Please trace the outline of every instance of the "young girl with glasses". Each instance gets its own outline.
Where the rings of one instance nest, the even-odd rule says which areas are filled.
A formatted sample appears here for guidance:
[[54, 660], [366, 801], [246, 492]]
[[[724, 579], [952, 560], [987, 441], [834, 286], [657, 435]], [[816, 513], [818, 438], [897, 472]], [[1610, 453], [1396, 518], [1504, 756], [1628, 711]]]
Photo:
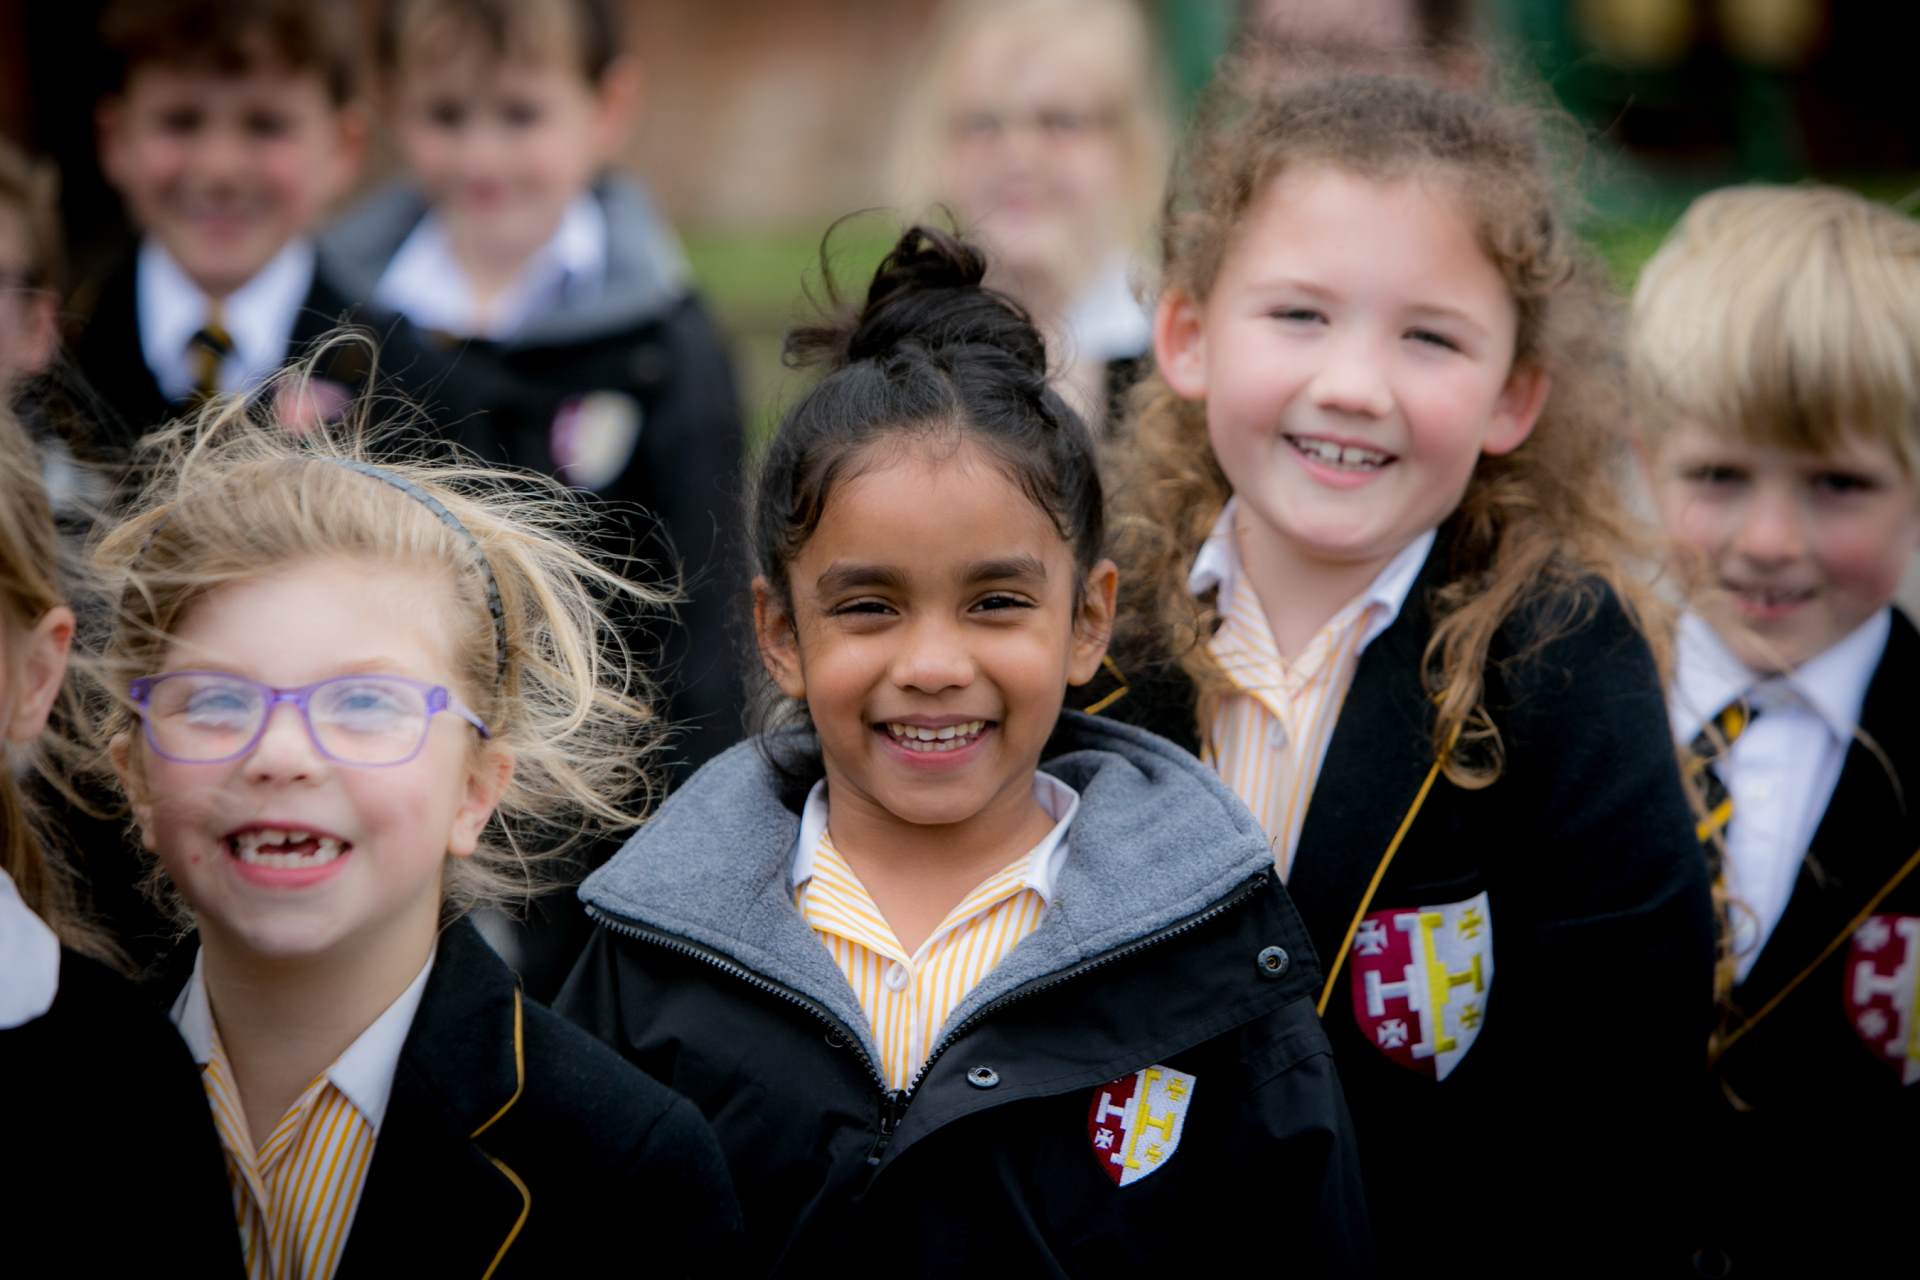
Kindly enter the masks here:
[[528, 895], [541, 857], [580, 831], [633, 822], [628, 797], [645, 790], [646, 690], [611, 648], [604, 602], [642, 593], [574, 550], [578, 510], [555, 486], [445, 461], [370, 461], [355, 434], [263, 431], [254, 406], [236, 401], [156, 438], [152, 474], [129, 519], [104, 535], [95, 559], [119, 608], [102, 667], [111, 698], [101, 726], [143, 842], [196, 928], [198, 947], [171, 1014], [196, 1059], [221, 1138], [250, 1275], [568, 1273], [600, 1252], [612, 1221], [644, 1227], [650, 1257], [690, 1267], [734, 1226], [733, 1199], [713, 1136], [693, 1108], [521, 994], [511, 974], [463, 917], [473, 907]]

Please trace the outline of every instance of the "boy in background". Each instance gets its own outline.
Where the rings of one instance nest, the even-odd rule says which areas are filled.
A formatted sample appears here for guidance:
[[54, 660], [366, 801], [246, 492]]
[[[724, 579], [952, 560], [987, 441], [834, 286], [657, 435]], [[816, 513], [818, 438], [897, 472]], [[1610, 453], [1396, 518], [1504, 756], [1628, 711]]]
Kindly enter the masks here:
[[100, 425], [109, 454], [118, 452], [153, 426], [210, 395], [254, 386], [339, 322], [350, 307], [317, 270], [313, 232], [356, 172], [364, 144], [364, 118], [353, 102], [355, 35], [350, 7], [297, 0], [116, 0], [102, 17], [102, 36], [114, 69], [112, 85], [96, 110], [102, 166], [141, 234], [138, 249], [106, 281], [74, 346], [75, 362], [111, 418]]
[[1631, 358], [1652, 488], [1691, 599], [1679, 631], [1670, 713], [1705, 804], [1699, 831], [1724, 903], [1727, 1001], [1701, 1140], [1708, 1166], [1694, 1262], [1701, 1275], [1840, 1274], [1898, 1257], [1912, 1179], [1890, 1170], [1885, 1156], [1920, 1143], [1920, 719], [1920, 634], [1891, 600], [1920, 542], [1920, 224], [1840, 189], [1746, 187], [1712, 193], [1696, 202], [1643, 273], [1634, 298]]
[[[735, 575], [722, 568], [723, 530], [732, 526], [744, 443], [733, 377], [720, 334], [693, 291], [682, 247], [637, 180], [608, 170], [631, 126], [637, 103], [637, 68], [624, 47], [616, 0], [388, 0], [380, 12], [376, 41], [383, 105], [408, 174], [350, 212], [327, 238], [327, 262], [341, 286], [410, 347], [398, 376], [452, 439], [489, 460], [552, 474], [607, 501], [613, 550], [639, 555], [655, 574], [680, 575], [686, 598], [676, 618], [638, 620], [633, 642], [664, 688], [669, 720], [678, 733], [673, 763], [681, 773], [736, 741], [741, 732], [741, 693], [726, 609]], [[549, 996], [564, 976], [586, 928], [575, 907], [572, 928], [516, 958], [531, 993]]]

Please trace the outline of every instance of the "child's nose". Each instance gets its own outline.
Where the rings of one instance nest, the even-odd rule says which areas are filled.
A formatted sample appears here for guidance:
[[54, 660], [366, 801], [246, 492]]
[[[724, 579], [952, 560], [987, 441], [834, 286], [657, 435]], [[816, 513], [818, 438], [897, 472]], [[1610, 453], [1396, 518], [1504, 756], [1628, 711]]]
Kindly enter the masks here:
[[193, 165], [203, 180], [229, 179], [245, 170], [254, 163], [244, 139], [236, 129], [212, 125], [201, 131], [192, 150]]
[[1392, 396], [1385, 377], [1379, 353], [1370, 337], [1357, 329], [1349, 329], [1348, 333], [1331, 335], [1325, 347], [1325, 359], [1313, 380], [1311, 391], [1315, 406], [1329, 411], [1365, 417], [1384, 417], [1392, 410]]
[[1792, 562], [1804, 554], [1806, 544], [1804, 522], [1805, 514], [1796, 498], [1779, 486], [1760, 485], [1746, 504], [1734, 537], [1734, 551], [1757, 566], [1776, 567]]
[[308, 779], [325, 768], [325, 760], [315, 748], [299, 708], [290, 704], [275, 704], [269, 708], [267, 720], [260, 737], [245, 760], [249, 779], [260, 781]]
[[898, 686], [926, 692], [937, 692], [970, 684], [974, 671], [973, 660], [957, 628], [946, 623], [928, 620], [910, 628], [894, 664], [893, 679]]

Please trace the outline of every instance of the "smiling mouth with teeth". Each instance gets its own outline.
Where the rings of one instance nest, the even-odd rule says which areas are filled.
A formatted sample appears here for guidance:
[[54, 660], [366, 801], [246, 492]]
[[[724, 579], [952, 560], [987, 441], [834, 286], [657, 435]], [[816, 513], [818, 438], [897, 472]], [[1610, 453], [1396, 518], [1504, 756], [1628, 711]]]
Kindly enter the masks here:
[[924, 753], [950, 752], [971, 745], [977, 741], [990, 722], [982, 719], [958, 724], [935, 727], [909, 725], [896, 722], [887, 722], [881, 727], [894, 742], [909, 750]]
[[1350, 445], [1344, 446], [1333, 441], [1310, 436], [1286, 435], [1285, 439], [1297, 452], [1315, 461], [1337, 469], [1356, 471], [1376, 471], [1394, 461], [1395, 455], [1381, 451]]
[[277, 829], [257, 828], [240, 832], [227, 838], [229, 853], [245, 864], [271, 868], [313, 868], [331, 863], [350, 847], [346, 842], [298, 829]]
[[1727, 590], [1743, 603], [1755, 608], [1774, 609], [1795, 606], [1813, 598], [1814, 588], [1798, 588], [1794, 589], [1762, 587], [1730, 586]]

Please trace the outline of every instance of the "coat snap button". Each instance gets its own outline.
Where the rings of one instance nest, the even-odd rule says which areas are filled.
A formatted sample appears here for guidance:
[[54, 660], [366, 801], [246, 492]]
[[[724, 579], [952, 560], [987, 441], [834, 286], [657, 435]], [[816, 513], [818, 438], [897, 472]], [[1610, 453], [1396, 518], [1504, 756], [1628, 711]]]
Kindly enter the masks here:
[[845, 1047], [849, 1041], [837, 1030], [830, 1029], [824, 1033], [824, 1041], [830, 1048], [837, 1049]]
[[989, 1067], [982, 1065], [971, 1068], [967, 1073], [966, 1078], [969, 1084], [980, 1089], [989, 1089], [998, 1085], [1000, 1079], [998, 1073]]
[[1256, 957], [1256, 966], [1263, 977], [1276, 978], [1283, 976], [1290, 967], [1290, 956], [1284, 948], [1277, 946], [1269, 946], [1262, 949]]

